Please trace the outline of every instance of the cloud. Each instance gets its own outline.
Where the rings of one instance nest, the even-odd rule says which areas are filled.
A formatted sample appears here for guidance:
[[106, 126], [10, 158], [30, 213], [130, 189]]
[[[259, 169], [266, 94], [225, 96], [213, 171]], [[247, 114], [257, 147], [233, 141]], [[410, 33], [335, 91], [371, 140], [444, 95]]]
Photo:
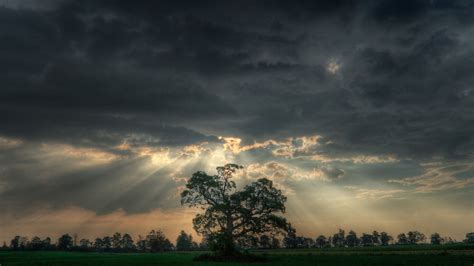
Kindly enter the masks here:
[[[462, 189], [474, 185], [474, 165], [471, 163], [456, 163], [452, 164], [432, 165], [427, 166], [424, 173], [418, 176], [404, 178], [402, 179], [392, 179], [388, 182], [400, 184], [409, 187], [414, 185], [416, 193], [430, 193], [455, 189]], [[456, 177], [456, 176], [465, 173], [468, 175], [463, 178]]]
[[354, 191], [356, 199], [361, 199], [378, 200], [390, 198], [395, 198], [399, 197], [401, 193], [406, 193], [406, 191], [405, 190], [397, 189], [381, 189], [363, 188], [355, 186], [345, 186], [345, 188]]
[[273, 180], [277, 182], [279, 181], [284, 182], [290, 180], [294, 180], [298, 181], [305, 180], [332, 181], [330, 180], [338, 179], [344, 176], [344, 171], [340, 169], [328, 167], [315, 167], [310, 170], [300, 168], [290, 165], [273, 161], [262, 164], [258, 163], [248, 165], [246, 169], [247, 176], [254, 179], [263, 178], [268, 178]]
[[242, 139], [234, 137], [218, 137], [223, 141], [224, 149], [232, 152], [237, 154], [241, 152], [257, 149], [263, 149], [268, 148], [272, 150], [272, 154], [276, 156], [289, 157], [301, 156], [308, 152], [313, 148], [318, 145], [319, 145], [318, 140], [320, 136], [315, 135], [313, 136], [306, 136], [291, 138], [284, 140], [280, 141], [271, 139], [260, 142], [255, 142], [252, 144], [245, 145], [241, 145]]

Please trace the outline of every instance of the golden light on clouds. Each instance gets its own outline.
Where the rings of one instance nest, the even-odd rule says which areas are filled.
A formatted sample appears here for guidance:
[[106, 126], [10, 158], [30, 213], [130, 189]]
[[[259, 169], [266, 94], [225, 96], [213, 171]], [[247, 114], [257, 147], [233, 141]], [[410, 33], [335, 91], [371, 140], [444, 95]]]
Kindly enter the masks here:
[[0, 136], [0, 148], [9, 148], [17, 146], [22, 144], [24, 142], [18, 139], [8, 138]]
[[98, 149], [90, 148], [85, 148], [75, 147], [70, 145], [60, 144], [52, 144], [42, 143], [40, 151], [51, 156], [62, 158], [68, 158], [75, 159], [79, 162], [86, 164], [97, 164], [106, 163], [117, 159], [121, 157], [117, 155], [109, 152], [107, 152]]
[[277, 156], [288, 157], [293, 157], [295, 153], [301, 152], [305, 152], [317, 145], [319, 140], [320, 140], [322, 136], [314, 135], [312, 136], [305, 136], [292, 138], [288, 138], [280, 141], [271, 139], [261, 142], [254, 142], [253, 144], [245, 145], [241, 145], [242, 139], [234, 137], [219, 137], [219, 139], [223, 141], [223, 145], [224, 149], [232, 152], [236, 154], [246, 151], [263, 148], [272, 147], [273, 148], [272, 153]]

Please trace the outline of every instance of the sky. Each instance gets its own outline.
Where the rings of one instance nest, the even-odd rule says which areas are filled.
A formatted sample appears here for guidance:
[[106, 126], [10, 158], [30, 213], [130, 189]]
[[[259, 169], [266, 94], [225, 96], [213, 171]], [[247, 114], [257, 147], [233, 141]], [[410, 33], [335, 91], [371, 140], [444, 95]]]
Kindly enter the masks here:
[[153, 229], [162, 229], [173, 241], [181, 228], [194, 235], [191, 220], [198, 210], [181, 206], [179, 193], [192, 173], [201, 170], [213, 175], [216, 166], [234, 162], [246, 168], [235, 178], [240, 187], [261, 177], [270, 178], [288, 197], [285, 216], [300, 234], [314, 238], [320, 234], [330, 235], [341, 228], [358, 232], [386, 231], [393, 235], [416, 229], [428, 235], [434, 232], [460, 240], [474, 227], [474, 2], [441, 0], [319, 1], [238, 1], [0, 0], [0, 241], [7, 241], [17, 235], [58, 237], [66, 232], [93, 239], [117, 231], [143, 235]]

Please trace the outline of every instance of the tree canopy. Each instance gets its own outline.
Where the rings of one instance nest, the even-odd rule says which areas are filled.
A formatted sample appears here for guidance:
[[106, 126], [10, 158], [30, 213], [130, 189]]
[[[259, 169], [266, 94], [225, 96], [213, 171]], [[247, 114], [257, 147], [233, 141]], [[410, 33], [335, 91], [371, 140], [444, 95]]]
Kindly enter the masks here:
[[209, 175], [202, 171], [195, 172], [187, 182], [186, 188], [181, 194], [181, 204], [203, 209], [205, 213], [197, 214], [193, 221], [194, 228], [196, 232], [208, 237], [215, 244], [214, 249], [227, 253], [233, 253], [235, 249], [235, 242], [239, 239], [251, 236], [256, 237], [266, 233], [276, 234], [285, 232], [289, 227], [288, 221], [277, 213], [285, 213], [285, 206], [286, 198], [279, 189], [275, 188], [272, 181], [265, 178], [260, 179], [247, 185], [243, 189], [238, 191], [232, 178], [242, 166], [234, 164], [228, 164], [217, 168], [217, 174]]

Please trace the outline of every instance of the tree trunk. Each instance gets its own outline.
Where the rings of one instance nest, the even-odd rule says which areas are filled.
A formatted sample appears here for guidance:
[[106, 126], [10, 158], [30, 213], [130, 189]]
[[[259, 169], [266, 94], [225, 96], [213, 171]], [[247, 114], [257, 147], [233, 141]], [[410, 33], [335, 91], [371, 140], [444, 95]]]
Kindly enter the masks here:
[[235, 253], [235, 249], [233, 235], [233, 224], [231, 214], [228, 214], [227, 217], [226, 229], [224, 239], [224, 244], [223, 249], [224, 255], [229, 256], [234, 255]]

